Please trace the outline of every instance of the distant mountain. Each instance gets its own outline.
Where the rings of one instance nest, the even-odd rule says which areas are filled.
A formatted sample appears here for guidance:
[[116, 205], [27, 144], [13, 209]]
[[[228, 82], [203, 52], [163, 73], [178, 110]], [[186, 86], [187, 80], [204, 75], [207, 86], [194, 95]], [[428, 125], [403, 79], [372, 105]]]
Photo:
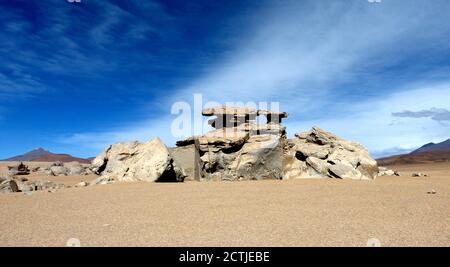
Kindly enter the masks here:
[[2, 160], [5, 161], [31, 161], [52, 162], [57, 161], [68, 162], [77, 161], [81, 163], [90, 163], [90, 159], [87, 159], [74, 157], [68, 154], [56, 154], [42, 148], [38, 148], [33, 150], [22, 155], [16, 156], [6, 159]]
[[410, 153], [426, 152], [429, 151], [437, 151], [446, 150], [450, 151], [450, 139], [440, 143], [434, 144], [436, 143], [429, 143], [424, 145], [418, 149]]
[[441, 162], [450, 161], [450, 139], [437, 144], [431, 143], [426, 144], [410, 153], [401, 155], [397, 155], [383, 158], [377, 159], [379, 165], [390, 165], [405, 164], [422, 163]]

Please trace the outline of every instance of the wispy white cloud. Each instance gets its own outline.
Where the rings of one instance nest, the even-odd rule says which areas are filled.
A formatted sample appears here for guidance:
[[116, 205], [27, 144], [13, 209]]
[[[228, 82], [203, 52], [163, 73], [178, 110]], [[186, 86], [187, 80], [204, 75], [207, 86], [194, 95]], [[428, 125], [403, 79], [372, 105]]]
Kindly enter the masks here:
[[[280, 101], [282, 109], [289, 112], [290, 116], [286, 121], [290, 133], [307, 129], [317, 124], [344, 137], [360, 141], [374, 152], [394, 148], [409, 149], [421, 144], [439, 140], [447, 134], [447, 129], [431, 120], [423, 118], [410, 123], [401, 120], [393, 123], [392, 113], [407, 110], [429, 109], [433, 107], [449, 108], [449, 85], [444, 81], [437, 85], [435, 74], [439, 72], [439, 67], [427, 69], [418, 76], [404, 74], [400, 79], [386, 80], [381, 74], [395, 71], [390, 68], [409, 60], [417, 55], [447, 49], [450, 32], [447, 15], [450, 5], [445, 1], [428, 2], [411, 0], [407, 1], [385, 1], [376, 5], [363, 1], [275, 1], [246, 25], [248, 34], [237, 38], [234, 49], [226, 53], [226, 57], [211, 65], [208, 72], [163, 98], [156, 100], [166, 106], [167, 115], [158, 120], [132, 124], [123, 124], [110, 131], [76, 134], [66, 140], [92, 145], [92, 139], [103, 143], [129, 139], [145, 139], [152, 136], [161, 136], [168, 144], [173, 144], [174, 138], [170, 133], [170, 123], [174, 117], [169, 114], [171, 103], [182, 100], [192, 102], [193, 93], [202, 93], [207, 101]], [[365, 87], [366, 80], [374, 81], [370, 88]], [[360, 84], [359, 88], [345, 88], [350, 84]]]

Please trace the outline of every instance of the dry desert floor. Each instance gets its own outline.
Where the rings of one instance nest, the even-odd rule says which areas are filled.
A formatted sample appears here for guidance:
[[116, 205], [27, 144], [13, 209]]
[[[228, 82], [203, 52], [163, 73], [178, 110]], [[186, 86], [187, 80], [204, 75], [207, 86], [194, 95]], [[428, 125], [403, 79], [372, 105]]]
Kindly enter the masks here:
[[[157, 183], [119, 183], [81, 188], [66, 188], [53, 193], [41, 191], [28, 195], [21, 193], [0, 193], [0, 246], [65, 246], [69, 238], [78, 238], [82, 246], [366, 246], [368, 238], [377, 238], [383, 246], [450, 246], [450, 162], [429, 164], [395, 166], [391, 168], [401, 172], [401, 177], [379, 177], [374, 181], [360, 181], [329, 179], [306, 179], [270, 181]], [[48, 177], [32, 174], [28, 179], [46, 179], [72, 185], [82, 180], [87, 181], [95, 177]], [[411, 172], [426, 172], [430, 177], [411, 177]], [[437, 194], [427, 194], [434, 189]]]

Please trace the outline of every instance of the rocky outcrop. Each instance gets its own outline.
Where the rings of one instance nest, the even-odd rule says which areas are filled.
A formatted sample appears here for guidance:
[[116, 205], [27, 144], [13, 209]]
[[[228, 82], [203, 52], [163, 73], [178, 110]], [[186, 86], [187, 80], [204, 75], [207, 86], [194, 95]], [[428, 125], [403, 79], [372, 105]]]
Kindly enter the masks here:
[[[378, 171], [377, 162], [371, 157], [366, 149], [360, 143], [345, 140], [337, 136], [323, 130], [318, 127], [313, 127], [310, 131], [296, 134], [294, 139], [288, 140], [287, 145], [284, 175], [290, 177], [296, 176], [308, 178], [315, 177], [328, 177], [346, 179], [367, 180], [371, 180], [376, 178]], [[298, 170], [292, 168], [293, 164], [298, 166], [304, 170], [303, 174], [298, 175]], [[293, 159], [293, 155], [299, 161], [304, 163], [296, 163]]]
[[[203, 135], [190, 137], [177, 142], [177, 147], [169, 149], [157, 138], [144, 143], [134, 142], [124, 142], [111, 145], [93, 160], [91, 170], [101, 176], [89, 184], [105, 184], [117, 181], [182, 181], [186, 180], [199, 181], [219, 180], [226, 181], [274, 179], [331, 178], [365, 180], [374, 180], [379, 172], [376, 162], [361, 144], [343, 139], [314, 126], [310, 131], [296, 134], [294, 139], [286, 139], [286, 128], [280, 122], [289, 115], [285, 112], [258, 110], [248, 108], [220, 106], [203, 110], [202, 114], [206, 116], [216, 116], [209, 121], [215, 129]], [[267, 123], [257, 124], [255, 119], [260, 115], [266, 117]]]
[[99, 155], [93, 160], [91, 168], [93, 172], [99, 175], [103, 178], [109, 178], [121, 181], [178, 182], [183, 181], [186, 175], [183, 169], [181, 169], [169, 152], [168, 148], [163, 144], [159, 138], [156, 138], [144, 143], [140, 143], [136, 141], [130, 142], [117, 143], [109, 146]]
[[[226, 107], [222, 106], [203, 110], [202, 114], [206, 116], [217, 116], [208, 122], [216, 129], [201, 136], [195, 136], [177, 142], [177, 149], [182, 149], [189, 146], [197, 149], [192, 155], [199, 153], [200, 176], [200, 180], [225, 180], [229, 181], [246, 180], [279, 179], [283, 178], [283, 149], [286, 138], [286, 127], [280, 124], [282, 118], [286, 118], [288, 114], [284, 112], [275, 112], [264, 110], [257, 110], [249, 108], [233, 107]], [[268, 122], [264, 124], [256, 124], [256, 117], [260, 115], [266, 116]]]
[[[314, 126], [311, 131], [297, 134], [294, 139], [286, 140], [286, 127], [281, 124], [282, 119], [287, 117], [288, 113], [263, 110], [254, 110], [249, 108], [227, 107], [221, 107], [205, 109], [202, 115], [211, 116], [217, 116], [209, 122], [216, 129], [201, 136], [195, 136], [177, 142], [178, 147], [192, 146], [194, 143], [198, 143], [198, 151], [202, 165], [201, 180], [239, 180], [282, 179], [311, 178], [332, 178], [366, 180], [372, 180], [377, 176], [378, 170], [377, 163], [363, 146], [356, 142], [346, 140]], [[260, 115], [266, 116], [268, 123], [260, 124], [255, 124], [255, 118]]]

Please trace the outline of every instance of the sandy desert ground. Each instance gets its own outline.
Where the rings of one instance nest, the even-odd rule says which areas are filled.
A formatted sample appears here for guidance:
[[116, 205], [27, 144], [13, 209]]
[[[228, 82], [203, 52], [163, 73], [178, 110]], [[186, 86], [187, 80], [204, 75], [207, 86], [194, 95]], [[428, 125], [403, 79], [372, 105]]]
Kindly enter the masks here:
[[[68, 239], [78, 238], [83, 246], [366, 246], [368, 238], [377, 238], [383, 246], [450, 246], [450, 162], [430, 164], [394, 166], [390, 167], [401, 172], [401, 177], [380, 177], [373, 181], [359, 181], [328, 179], [306, 179], [275, 181], [156, 183], [119, 183], [81, 188], [62, 189], [54, 193], [41, 191], [28, 195], [21, 193], [0, 193], [0, 246], [65, 246]], [[33, 174], [28, 179], [47, 179], [72, 185], [82, 180], [87, 181], [95, 177], [49, 177]], [[411, 177], [411, 172], [426, 172], [430, 177]], [[0, 173], [4, 169], [7, 163], [0, 163]], [[435, 190], [437, 194], [427, 194], [431, 190]], [[39, 163], [28, 163], [32, 166]]]

